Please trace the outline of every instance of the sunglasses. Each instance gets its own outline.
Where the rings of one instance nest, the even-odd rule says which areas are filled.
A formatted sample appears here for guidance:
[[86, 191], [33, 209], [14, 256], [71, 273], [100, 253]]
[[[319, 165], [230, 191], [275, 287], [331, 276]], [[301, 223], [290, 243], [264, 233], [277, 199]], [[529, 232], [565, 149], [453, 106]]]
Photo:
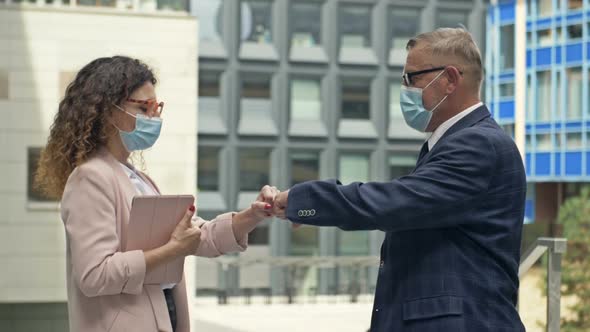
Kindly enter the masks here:
[[153, 99], [147, 100], [140, 100], [129, 98], [125, 101], [132, 103], [140, 104], [145, 106], [146, 107], [148, 112], [153, 112], [158, 115], [156, 116], [161, 116], [164, 106], [164, 102], [157, 102], [159, 101]]

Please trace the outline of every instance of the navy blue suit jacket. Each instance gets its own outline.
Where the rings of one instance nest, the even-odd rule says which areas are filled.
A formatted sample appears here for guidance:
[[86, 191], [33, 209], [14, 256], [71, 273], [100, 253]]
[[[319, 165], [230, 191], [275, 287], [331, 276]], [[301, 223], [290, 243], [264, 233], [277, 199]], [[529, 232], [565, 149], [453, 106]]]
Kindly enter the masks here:
[[480, 332], [525, 331], [515, 306], [519, 284], [518, 273], [521, 236], [526, 190], [526, 176], [521, 158], [516, 146], [491, 117], [486, 107], [482, 106], [459, 121], [446, 132], [431, 151], [422, 154], [413, 173], [388, 182], [373, 182], [342, 185], [337, 180], [304, 182], [291, 188], [288, 199], [287, 216], [292, 222], [321, 226], [335, 226], [345, 230], [383, 230], [386, 234], [381, 250], [381, 258], [371, 323], [371, 332], [392, 331], [475, 331]]

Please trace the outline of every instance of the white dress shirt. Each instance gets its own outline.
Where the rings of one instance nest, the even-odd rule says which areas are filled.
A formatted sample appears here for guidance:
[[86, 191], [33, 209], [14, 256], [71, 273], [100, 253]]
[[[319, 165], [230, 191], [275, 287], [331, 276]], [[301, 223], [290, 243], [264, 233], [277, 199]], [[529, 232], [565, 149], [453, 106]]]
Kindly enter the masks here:
[[473, 105], [461, 112], [457, 114], [440, 125], [432, 134], [428, 139], [428, 151], [431, 151], [434, 146], [445, 133], [446, 131], [463, 118], [469, 114], [476, 109], [483, 105], [483, 102], [480, 102], [474, 105]]
[[[157, 191], [153, 186], [149, 184], [139, 175], [137, 171], [132, 165], [128, 165], [120, 163], [123, 169], [136, 189], [137, 195], [160, 195]], [[172, 283], [170, 284], [162, 284], [161, 287], [163, 289], [168, 289], [172, 288], [177, 284]]]

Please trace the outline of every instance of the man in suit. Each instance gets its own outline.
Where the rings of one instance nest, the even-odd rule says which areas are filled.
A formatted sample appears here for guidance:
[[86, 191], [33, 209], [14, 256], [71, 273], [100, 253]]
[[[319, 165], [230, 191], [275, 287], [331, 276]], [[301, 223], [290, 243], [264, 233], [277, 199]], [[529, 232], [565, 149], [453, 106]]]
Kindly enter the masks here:
[[275, 214], [296, 223], [320, 226], [335, 226], [345, 230], [379, 230], [387, 232], [383, 243], [370, 332], [391, 331], [476, 331], [480, 332], [525, 331], [515, 306], [519, 283], [518, 270], [526, 185], [526, 178], [520, 154], [512, 139], [499, 127], [479, 98], [483, 73], [480, 53], [470, 34], [466, 30], [445, 28], [419, 35], [409, 41], [401, 95], [401, 106], [406, 122], [416, 130], [433, 133], [421, 149], [417, 165], [411, 174], [386, 182], [353, 183], [345, 186], [334, 180], [304, 182], [275, 197]]

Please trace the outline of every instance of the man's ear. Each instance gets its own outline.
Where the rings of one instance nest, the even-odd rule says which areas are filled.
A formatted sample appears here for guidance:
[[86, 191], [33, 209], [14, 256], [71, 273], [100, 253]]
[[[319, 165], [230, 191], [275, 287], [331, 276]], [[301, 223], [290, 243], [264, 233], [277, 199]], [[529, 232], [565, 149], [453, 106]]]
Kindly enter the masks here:
[[461, 79], [462, 79], [462, 75], [461, 73], [456, 67], [452, 66], [447, 66], [446, 71], [447, 80], [449, 83], [446, 90], [446, 94], [452, 94], [458, 86]]

